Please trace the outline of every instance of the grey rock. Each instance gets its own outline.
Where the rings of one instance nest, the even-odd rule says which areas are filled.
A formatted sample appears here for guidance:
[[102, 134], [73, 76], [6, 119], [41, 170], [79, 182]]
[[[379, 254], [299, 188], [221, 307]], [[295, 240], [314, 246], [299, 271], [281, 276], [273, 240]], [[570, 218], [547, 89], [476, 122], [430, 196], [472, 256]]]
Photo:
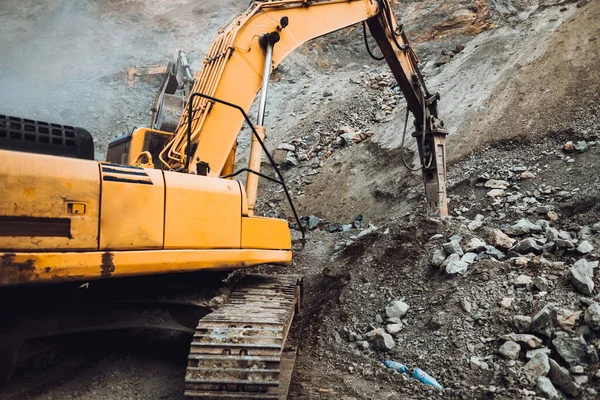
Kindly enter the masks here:
[[537, 380], [536, 387], [536, 392], [541, 395], [548, 399], [553, 400], [557, 400], [561, 399], [561, 397], [556, 389], [548, 378], [544, 376], [540, 376]]
[[595, 302], [589, 306], [584, 313], [584, 317], [585, 321], [592, 330], [600, 332], [600, 304]]
[[548, 291], [550, 287], [550, 285], [547, 279], [543, 277], [540, 276], [535, 278], [534, 277], [533, 284], [537, 290], [542, 291]]
[[296, 147], [293, 144], [283, 143], [276, 148], [279, 150], [283, 150], [295, 152], [296, 151]]
[[552, 207], [547, 205], [543, 205], [541, 206], [537, 206], [539, 207], [535, 208], [535, 212], [539, 214], [546, 214], [551, 211], [552, 211]]
[[402, 330], [403, 326], [403, 324], [402, 323], [398, 323], [396, 324], [390, 324], [386, 325], [386, 330], [388, 333], [393, 335], [396, 334]]
[[582, 240], [588, 240], [592, 239], [594, 231], [589, 227], [587, 226], [582, 226], [584, 227], [581, 227], [579, 232], [578, 233], [578, 238]]
[[503, 260], [506, 258], [505, 254], [500, 251], [494, 247], [489, 245], [487, 245], [484, 254], [485, 254], [492, 258], [499, 260]]
[[524, 287], [532, 283], [533, 281], [533, 279], [529, 276], [522, 274], [515, 279], [513, 283], [515, 287]]
[[468, 263], [466, 264], [470, 264], [474, 263], [477, 257], [477, 255], [476, 253], [468, 252], [462, 256], [461, 261]]
[[589, 379], [587, 375], [575, 375], [574, 377], [573, 375], [573, 380], [579, 385], [583, 385], [588, 383]]
[[357, 346], [360, 350], [365, 351], [370, 349], [370, 346], [368, 341], [359, 341], [358, 343], [357, 341]]
[[542, 353], [548, 356], [551, 354], [551, 350], [550, 349], [546, 347], [541, 347], [543, 348], [528, 350], [526, 353], [526, 358], [529, 359], [530, 359], [536, 356], [537, 354]]
[[432, 236], [429, 240], [429, 241], [433, 241], [438, 240], [443, 238], [443, 234], [436, 234]]
[[587, 240], [582, 240], [577, 247], [577, 251], [582, 254], [587, 254], [591, 252], [594, 248], [592, 244]]
[[468, 263], [462, 260], [456, 260], [448, 263], [445, 269], [445, 273], [452, 275], [457, 274], [461, 274], [467, 271], [468, 267]]
[[555, 329], [555, 325], [557, 317], [557, 312], [555, 306], [551, 304], [545, 306], [532, 318], [531, 331], [535, 333], [541, 334], [545, 336], [550, 337]]
[[553, 359], [549, 358], [550, 371], [549, 372], [548, 377], [552, 382], [558, 388], [567, 395], [571, 397], [576, 397], [579, 393], [579, 387], [573, 380], [570, 375], [568, 370], [562, 367]]
[[559, 232], [558, 230], [554, 228], [548, 227], [545, 232], [546, 234], [546, 238], [548, 242], [552, 242], [556, 239], [559, 238]]
[[571, 373], [576, 374], [584, 374], [585, 372], [585, 371], [584, 367], [580, 365], [575, 365], [577, 366], [574, 366], [569, 369]]
[[489, 365], [479, 357], [474, 356], [470, 358], [470, 368], [473, 370], [489, 370]]
[[458, 242], [458, 243], [462, 240], [462, 236], [458, 235], [452, 235], [448, 240], [451, 242]]
[[401, 318], [406, 315], [407, 312], [410, 307], [408, 304], [400, 300], [392, 301], [385, 309], [386, 315], [389, 318], [395, 318], [393, 317]]
[[557, 248], [561, 248], [568, 249], [573, 248], [576, 246], [569, 240], [567, 240], [558, 238], [554, 240], [554, 242], [557, 247]]
[[550, 370], [549, 359], [547, 355], [543, 353], [538, 353], [530, 359], [524, 367], [524, 371], [531, 383], [535, 383], [540, 376], [546, 376]]
[[390, 324], [400, 324], [402, 322], [401, 318], [395, 317], [391, 317], [393, 318], [388, 318], [387, 321]]
[[583, 294], [590, 295], [593, 293], [594, 285], [593, 276], [594, 278], [594, 268], [598, 265], [597, 261], [593, 262], [589, 262], [584, 259], [579, 259], [569, 270], [569, 278], [574, 287]]
[[532, 232], [539, 232], [543, 229], [541, 226], [530, 221], [526, 219], [521, 219], [513, 225], [507, 227], [503, 227], [503, 231], [507, 234], [513, 236], [519, 236], [531, 233]]
[[343, 231], [343, 228], [341, 224], [337, 223], [330, 223], [327, 228], [328, 232], [330, 233], [339, 232]]
[[447, 254], [443, 249], [439, 249], [434, 252], [434, 253], [432, 257], [431, 264], [436, 267], [438, 267], [442, 265], [446, 259], [447, 258]]
[[378, 324], [382, 324], [383, 323], [383, 319], [380, 314], [376, 314], [375, 318], [375, 322]]
[[575, 143], [573, 147], [574, 147], [575, 151], [582, 153], [588, 150], [589, 149], [588, 145], [586, 141], [579, 141]]
[[380, 328], [365, 333], [365, 339], [372, 345], [375, 350], [388, 351], [395, 347], [395, 343], [393, 337], [384, 330]]
[[451, 241], [447, 243], [444, 243], [442, 246], [444, 250], [447, 254], [457, 254], [461, 257], [464, 253], [458, 241]]
[[315, 230], [319, 225], [323, 224], [323, 220], [315, 216], [311, 215], [308, 220], [308, 226], [309, 230]]
[[542, 247], [542, 251], [545, 252], [553, 252], [556, 248], [556, 244], [553, 242], [546, 242]]
[[520, 254], [525, 254], [532, 253], [538, 255], [542, 254], [542, 250], [535, 240], [531, 238], [527, 238], [520, 241], [514, 246], [509, 250], [516, 252]]
[[476, 238], [472, 238], [464, 247], [464, 251], [469, 252], [475, 252], [475, 253], [483, 251], [486, 249], [486, 244], [482, 239]]
[[517, 315], [513, 317], [513, 324], [518, 333], [527, 333], [531, 331], [531, 327], [532, 321], [531, 317], [522, 315]]
[[321, 95], [324, 97], [329, 97], [333, 96], [333, 95], [332, 91], [328, 90], [324, 90], [323, 94]]
[[517, 360], [519, 357], [521, 349], [521, 347], [518, 343], [511, 341], [506, 341], [499, 349], [499, 353], [505, 357], [505, 358], [510, 359]]
[[450, 254], [442, 264], [441, 266], [444, 270], [448, 265], [449, 263], [459, 261], [461, 257], [457, 254]]
[[567, 335], [560, 335], [552, 340], [552, 344], [557, 352], [565, 361], [570, 366], [586, 364], [586, 360], [585, 359], [588, 351], [585, 339], [581, 336], [571, 337]]
[[292, 166], [297, 166], [298, 164], [298, 160], [296, 156], [293, 152], [288, 152], [284, 159], [284, 163], [287, 165]]
[[483, 225], [483, 221], [484, 219], [483, 215], [477, 214], [474, 220], [472, 221], [468, 224], [468, 228], [473, 231], [478, 229]]
[[528, 349], [536, 349], [541, 348], [543, 343], [542, 340], [535, 336], [530, 334], [523, 334], [511, 333], [506, 335], [501, 336], [500, 339], [513, 341], [521, 344]]

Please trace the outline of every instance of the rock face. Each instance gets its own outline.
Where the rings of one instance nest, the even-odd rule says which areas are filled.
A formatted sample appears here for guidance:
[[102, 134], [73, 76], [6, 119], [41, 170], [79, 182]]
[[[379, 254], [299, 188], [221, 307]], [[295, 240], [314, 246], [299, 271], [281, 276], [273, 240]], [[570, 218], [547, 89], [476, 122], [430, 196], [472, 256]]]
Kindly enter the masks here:
[[562, 367], [554, 360], [550, 358], [549, 360], [550, 370], [548, 376], [552, 383], [567, 395], [572, 397], [576, 397], [579, 393], [579, 387], [573, 380], [570, 375], [568, 370]]
[[388, 318], [401, 318], [405, 316], [410, 306], [404, 302], [399, 300], [391, 302], [385, 309], [386, 315]]
[[585, 321], [591, 329], [596, 331], [600, 331], [600, 304], [594, 302], [585, 310], [584, 317]]
[[385, 351], [389, 351], [395, 347], [395, 343], [393, 337], [382, 329], [378, 328], [368, 332], [365, 334], [365, 338], [371, 345], [375, 350]]
[[582, 336], [569, 337], [568, 335], [562, 335], [552, 339], [552, 344], [557, 352], [565, 361], [570, 367], [582, 364], [587, 364], [586, 360], [587, 352], [587, 344], [585, 340]]
[[598, 262], [589, 262], [584, 259], [580, 259], [570, 268], [569, 273], [569, 277], [571, 282], [576, 289], [582, 293], [590, 296], [593, 292], [594, 286], [593, 275], [594, 277], [594, 269], [598, 264]]

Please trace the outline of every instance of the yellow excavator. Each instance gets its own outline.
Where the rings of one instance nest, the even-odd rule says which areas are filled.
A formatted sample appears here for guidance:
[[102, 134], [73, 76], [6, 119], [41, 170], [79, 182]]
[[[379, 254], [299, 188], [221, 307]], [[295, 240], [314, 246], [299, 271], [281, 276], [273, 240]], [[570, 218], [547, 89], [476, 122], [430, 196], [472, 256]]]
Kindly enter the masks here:
[[[293, 255], [288, 221], [255, 216], [258, 178], [268, 179], [282, 186], [298, 224], [303, 230], [283, 178], [265, 147], [266, 129], [264, 122], [270, 72], [293, 50], [310, 39], [362, 22], [367, 46], [366, 26], [372, 35], [406, 99], [415, 120], [415, 133], [430, 216], [447, 215], [445, 179], [445, 130], [437, 109], [438, 94], [429, 93], [419, 69], [416, 55], [404, 31], [395, 18], [388, 0], [276, 0], [252, 2], [246, 12], [232, 19], [215, 37], [195, 78], [180, 120], [172, 133], [141, 127], [110, 142], [105, 162], [94, 160], [93, 138], [86, 129], [0, 115], [0, 316], [0, 369], [8, 370], [24, 358], [23, 343], [60, 334], [92, 330], [107, 326], [114, 328], [134, 327], [134, 314], [142, 308], [160, 313], [161, 317], [143, 321], [139, 326], [189, 329], [194, 335], [188, 360], [185, 395], [190, 398], [282, 398], [281, 366], [291, 322], [299, 306], [300, 278], [288, 275], [246, 275], [217, 310], [176, 303], [113, 301], [101, 306], [83, 301], [76, 304], [63, 294], [85, 282], [124, 282], [133, 287], [150, 275], [169, 277], [201, 271], [231, 271], [263, 264], [290, 264]], [[236, 140], [245, 122], [253, 132], [248, 167], [236, 170]], [[259, 172], [263, 154], [273, 164], [276, 178]], [[246, 115], [258, 92], [260, 96], [255, 123]], [[214, 284], [208, 279], [191, 282], [199, 288]], [[186, 325], [190, 315], [200, 315], [200, 319]], [[246, 173], [245, 185], [235, 178]]]

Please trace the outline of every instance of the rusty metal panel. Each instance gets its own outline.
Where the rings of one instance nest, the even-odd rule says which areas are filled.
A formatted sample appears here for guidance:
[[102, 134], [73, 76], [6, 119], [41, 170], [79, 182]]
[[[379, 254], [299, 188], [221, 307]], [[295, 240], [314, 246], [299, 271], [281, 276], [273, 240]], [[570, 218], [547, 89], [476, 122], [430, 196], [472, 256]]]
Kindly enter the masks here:
[[[0, 150], [0, 232], [0, 250], [11, 251], [70, 250], [96, 250], [98, 246], [98, 223], [100, 191], [98, 162], [86, 160], [29, 153]], [[76, 211], [80, 210], [85, 212], [74, 213], [73, 206]]]

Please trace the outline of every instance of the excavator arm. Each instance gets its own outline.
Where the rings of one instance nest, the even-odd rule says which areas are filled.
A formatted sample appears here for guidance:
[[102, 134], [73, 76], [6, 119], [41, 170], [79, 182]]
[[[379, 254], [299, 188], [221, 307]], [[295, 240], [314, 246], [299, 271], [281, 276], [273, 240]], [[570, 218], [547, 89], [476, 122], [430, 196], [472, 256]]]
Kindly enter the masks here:
[[[443, 216], [447, 214], [445, 187], [445, 131], [437, 113], [437, 96], [429, 93], [418, 69], [418, 59], [405, 34], [396, 21], [387, 0], [283, 0], [254, 2], [245, 13], [236, 18], [218, 33], [207, 53], [191, 92], [200, 93], [238, 105], [248, 112], [258, 91], [262, 90], [256, 129], [264, 137], [266, 130], [263, 125], [268, 75], [283, 59], [299, 46], [309, 40], [360, 22], [366, 22], [400, 87], [415, 118], [415, 131], [425, 184], [430, 216]], [[184, 112], [177, 128], [160, 154], [160, 161], [165, 169], [178, 170], [218, 177], [231, 172], [235, 166], [235, 144], [245, 118], [234, 108], [197, 96], [192, 99], [192, 113]], [[257, 175], [249, 175], [246, 187], [249, 208], [252, 213], [256, 195]], [[252, 146], [249, 169], [259, 171], [261, 150], [255, 139]]]

